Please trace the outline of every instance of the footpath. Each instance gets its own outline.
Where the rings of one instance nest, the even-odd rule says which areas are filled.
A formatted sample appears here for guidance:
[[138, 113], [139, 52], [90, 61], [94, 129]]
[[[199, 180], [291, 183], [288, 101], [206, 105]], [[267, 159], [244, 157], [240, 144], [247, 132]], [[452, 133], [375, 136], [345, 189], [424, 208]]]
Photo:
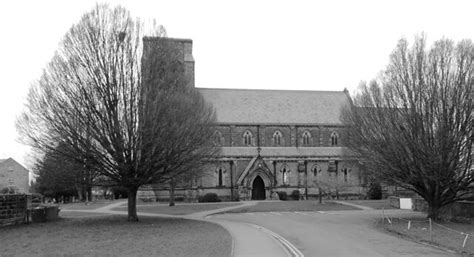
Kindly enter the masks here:
[[[225, 228], [231, 235], [233, 240], [232, 245], [232, 257], [288, 257], [293, 256], [283, 245], [271, 231], [262, 228], [251, 224], [236, 222], [224, 220], [210, 219], [209, 215], [223, 212], [238, 208], [254, 205], [258, 203], [254, 201], [248, 201], [240, 205], [200, 212], [193, 213], [188, 215], [173, 215], [149, 213], [138, 212], [138, 216], [175, 218], [183, 218], [215, 223]], [[118, 211], [113, 209], [127, 204], [127, 201], [118, 201], [111, 204], [92, 210], [82, 210], [62, 209], [61, 212], [71, 212], [82, 213], [90, 215], [102, 215], [106, 214], [117, 215], [127, 215], [127, 211]]]
[[332, 202], [344, 205], [350, 206], [361, 209], [362, 210], [374, 210], [373, 208], [365, 206], [355, 204], [343, 201], [334, 200], [330, 201]]

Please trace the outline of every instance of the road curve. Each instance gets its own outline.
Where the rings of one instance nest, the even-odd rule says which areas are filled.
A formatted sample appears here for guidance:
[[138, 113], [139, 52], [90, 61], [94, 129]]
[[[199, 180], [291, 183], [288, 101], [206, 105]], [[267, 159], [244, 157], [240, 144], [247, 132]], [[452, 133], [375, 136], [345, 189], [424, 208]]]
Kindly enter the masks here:
[[[253, 213], [225, 214], [213, 216], [212, 220], [230, 221], [256, 224], [277, 233], [285, 238], [295, 246], [306, 256], [372, 256], [458, 256], [451, 253], [428, 246], [405, 240], [401, 238], [387, 234], [376, 229], [373, 225], [374, 218], [381, 216], [378, 210], [362, 210], [360, 211], [305, 212], [271, 212]], [[392, 215], [410, 215], [408, 211], [394, 210]]]

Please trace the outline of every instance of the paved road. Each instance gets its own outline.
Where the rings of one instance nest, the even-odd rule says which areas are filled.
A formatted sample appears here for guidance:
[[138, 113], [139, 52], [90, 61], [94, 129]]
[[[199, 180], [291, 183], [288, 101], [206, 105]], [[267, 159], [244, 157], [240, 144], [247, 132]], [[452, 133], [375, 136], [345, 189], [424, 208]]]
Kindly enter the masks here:
[[[284, 237], [299, 249], [306, 257], [313, 256], [458, 256], [451, 253], [427, 246], [412, 242], [378, 231], [373, 225], [374, 218], [381, 216], [381, 210], [363, 210], [361, 211], [308, 212], [279, 212], [234, 214], [225, 214], [210, 216], [210, 220], [232, 221], [256, 224], [273, 231]], [[412, 211], [392, 210], [390, 214], [400, 216], [413, 215]]]

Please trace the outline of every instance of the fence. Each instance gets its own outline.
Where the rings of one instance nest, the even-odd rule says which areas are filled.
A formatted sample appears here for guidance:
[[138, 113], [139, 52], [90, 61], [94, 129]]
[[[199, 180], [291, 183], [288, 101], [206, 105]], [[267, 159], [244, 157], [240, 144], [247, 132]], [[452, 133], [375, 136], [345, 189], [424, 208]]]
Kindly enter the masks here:
[[[433, 221], [432, 219], [426, 218], [410, 218], [392, 217], [386, 214], [382, 208], [382, 219], [383, 223], [392, 226], [396, 223], [400, 224], [404, 224], [404, 229], [408, 232], [416, 231], [412, 233], [423, 237], [423, 236], [428, 237], [429, 241], [434, 242], [439, 244], [443, 242], [436, 242], [443, 239], [437, 238], [440, 235], [442, 235], [450, 240], [455, 248], [459, 247], [465, 249], [469, 242], [470, 249], [474, 249], [474, 233], [461, 231]], [[462, 227], [462, 224], [457, 224], [461, 227]], [[434, 233], [438, 231], [443, 233]]]
[[26, 194], [13, 194], [11, 195], [0, 195], [0, 226], [4, 226], [14, 224], [21, 223], [25, 221], [27, 217], [27, 206], [28, 198]]
[[42, 200], [42, 196], [38, 194], [0, 194], [0, 227], [19, 223], [28, 222], [29, 218], [30, 210], [41, 205]]

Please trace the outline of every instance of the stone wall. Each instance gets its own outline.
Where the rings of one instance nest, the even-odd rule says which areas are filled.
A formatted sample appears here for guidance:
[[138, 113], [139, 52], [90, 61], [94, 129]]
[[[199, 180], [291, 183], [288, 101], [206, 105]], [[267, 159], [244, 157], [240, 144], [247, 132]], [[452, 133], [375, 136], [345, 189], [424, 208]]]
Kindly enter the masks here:
[[27, 210], [27, 203], [28, 199], [26, 194], [16, 194], [14, 195], [0, 195], [0, 227], [3, 226], [20, 223], [24, 222], [26, 220]]
[[[462, 218], [474, 219], [474, 201], [459, 201], [442, 208], [440, 212], [440, 216], [445, 219]], [[413, 211], [428, 212], [428, 204], [424, 199], [416, 198], [413, 201]]]
[[[308, 192], [308, 196], [318, 197], [319, 193], [319, 188], [321, 188], [324, 196], [330, 195], [335, 196], [337, 193], [343, 199], [359, 198], [359, 195], [366, 193], [360, 185], [361, 174], [356, 161], [338, 161], [338, 164], [331, 171], [329, 161], [321, 160], [322, 161], [312, 160], [306, 162], [306, 168], [307, 172], [304, 171], [304, 160], [275, 161], [271, 160], [265, 160], [265, 165], [269, 168], [272, 175], [276, 175], [276, 184], [265, 184], [266, 188], [275, 191], [283, 191], [289, 194], [294, 190], [304, 189], [307, 188]], [[238, 186], [245, 187], [247, 185], [241, 185], [236, 182], [250, 162], [250, 158], [240, 158], [233, 161], [232, 169], [233, 173], [233, 184], [231, 181], [231, 166], [229, 160], [209, 163], [205, 166], [203, 174], [198, 178], [187, 183], [178, 185], [176, 191], [177, 196], [182, 195], [185, 201], [193, 201], [190, 197], [197, 197], [200, 190], [202, 194], [210, 192], [217, 193], [222, 199], [230, 197], [230, 186], [234, 186], [235, 197], [239, 193]], [[162, 185], [155, 188], [154, 194], [151, 189], [148, 193], [142, 192], [139, 193], [140, 197], [149, 198], [154, 198], [155, 194], [157, 199], [167, 199], [169, 194], [167, 185]], [[222, 186], [218, 185], [219, 169], [222, 169]], [[287, 183], [283, 183], [283, 171], [284, 167], [287, 172]], [[246, 195], [240, 195], [241, 199], [245, 199]], [[184, 192], [190, 189], [193, 193]], [[303, 170], [300, 169], [302, 164]]]
[[[228, 147], [232, 146], [239, 147], [245, 147], [243, 139], [243, 135], [246, 131], [250, 131], [252, 135], [252, 140], [251, 147], [257, 147], [257, 130], [260, 134], [260, 147], [273, 147], [277, 146], [282, 147], [300, 147], [304, 146], [309, 147], [331, 147], [331, 134], [335, 131], [338, 135], [338, 146], [344, 146], [346, 135], [346, 130], [342, 127], [311, 126], [309, 125], [303, 126], [277, 125], [269, 126], [260, 125], [258, 130], [257, 125], [216, 125], [216, 130], [220, 132], [222, 136], [222, 146]], [[276, 145], [273, 139], [273, 135], [277, 130], [281, 132], [282, 135], [280, 145]], [[311, 136], [309, 141], [309, 145], [304, 145], [302, 136], [305, 131], [310, 132]]]

